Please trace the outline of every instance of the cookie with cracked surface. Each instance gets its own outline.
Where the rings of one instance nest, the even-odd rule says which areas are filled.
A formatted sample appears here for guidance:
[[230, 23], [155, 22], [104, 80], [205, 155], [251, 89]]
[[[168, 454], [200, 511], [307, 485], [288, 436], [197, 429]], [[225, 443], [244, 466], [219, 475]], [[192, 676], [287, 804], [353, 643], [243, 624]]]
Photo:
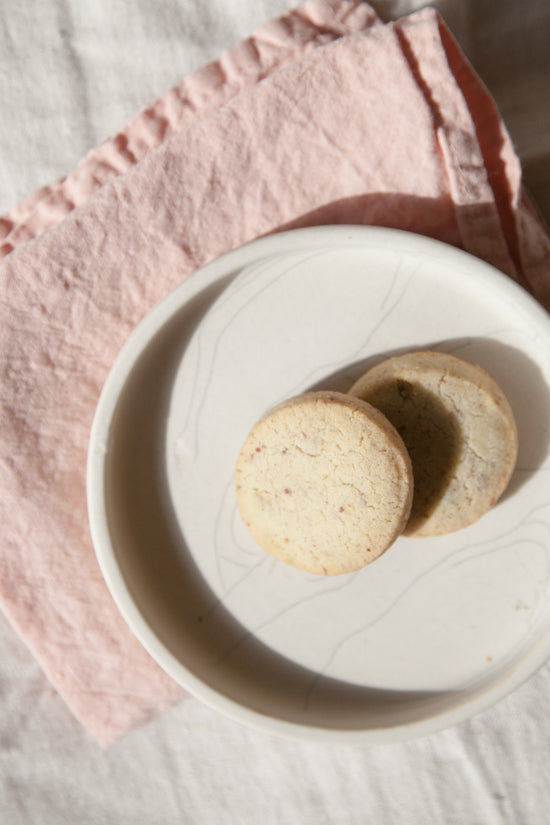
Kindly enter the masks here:
[[270, 411], [255, 424], [245, 441], [237, 460], [235, 478], [237, 502], [243, 520], [256, 542], [267, 551], [283, 561], [310, 573], [332, 575], [352, 572], [374, 561], [394, 542], [407, 522], [412, 500], [412, 471], [409, 457], [401, 438], [381, 412], [362, 400], [337, 392], [320, 391], [307, 393], [287, 400]]
[[517, 432], [512, 410], [503, 392], [489, 375], [479, 367], [449, 354], [427, 351], [412, 353], [388, 359], [365, 373], [351, 388], [350, 394], [367, 401], [382, 411], [400, 433], [411, 457], [414, 480], [414, 495], [410, 518], [403, 534], [418, 536], [435, 536], [454, 532], [475, 522], [491, 508], [503, 493], [510, 479], [516, 462], [518, 445]]

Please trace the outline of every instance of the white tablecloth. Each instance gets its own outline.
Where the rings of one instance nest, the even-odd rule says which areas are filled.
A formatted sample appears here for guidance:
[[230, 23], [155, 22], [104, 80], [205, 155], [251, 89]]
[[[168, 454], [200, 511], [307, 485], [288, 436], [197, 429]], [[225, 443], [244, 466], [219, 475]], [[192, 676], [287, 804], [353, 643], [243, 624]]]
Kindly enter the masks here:
[[[0, 615], [0, 822], [5, 823], [80, 823], [207, 823], [351, 825], [397, 823], [491, 825], [495, 823], [538, 825], [548, 822], [550, 753], [550, 663], [511, 696], [470, 721], [427, 738], [401, 745], [353, 749], [290, 742], [244, 728], [191, 698], [105, 751], [79, 726], [6, 621]], [[116, 132], [135, 113], [183, 77], [269, 19], [295, 6], [287, 0], [174, 0], [152, 4], [149, 0], [20, 2], [5, 0], [0, 28], [0, 214], [30, 192], [68, 172], [89, 149]], [[526, 186], [550, 223], [550, 5], [544, 0], [441, 0], [435, 4], [494, 95], [523, 162]], [[425, 3], [404, 0], [371, 3], [385, 20], [411, 11]]]

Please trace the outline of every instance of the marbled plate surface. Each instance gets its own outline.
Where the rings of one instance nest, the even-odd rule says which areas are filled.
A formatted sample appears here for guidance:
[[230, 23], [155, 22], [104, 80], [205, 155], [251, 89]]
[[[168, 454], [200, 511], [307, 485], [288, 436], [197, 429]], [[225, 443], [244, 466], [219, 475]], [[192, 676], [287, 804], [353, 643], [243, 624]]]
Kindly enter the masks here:
[[[106, 447], [103, 471], [108, 502], [100, 560], [119, 606], [149, 651], [173, 676], [204, 700], [233, 716], [276, 732], [331, 740], [388, 741], [424, 733], [461, 719], [494, 702], [533, 672], [550, 653], [550, 326], [546, 313], [508, 278], [462, 252], [418, 236], [383, 229], [334, 227], [300, 230], [260, 240], [206, 267], [160, 304], [133, 335], [114, 369], [102, 411]], [[254, 422], [275, 403], [304, 390], [330, 388], [345, 391], [367, 367], [391, 355], [425, 347], [451, 353], [484, 367], [503, 388], [516, 415], [520, 448], [517, 468], [505, 496], [479, 522], [452, 535], [428, 539], [400, 538], [378, 561], [353, 574], [329, 578], [308, 575], [270, 557], [254, 543], [240, 519], [235, 502], [233, 471], [239, 449]], [[140, 512], [141, 530], [127, 528], [135, 512]], [[147, 391], [148, 415], [135, 413]]]

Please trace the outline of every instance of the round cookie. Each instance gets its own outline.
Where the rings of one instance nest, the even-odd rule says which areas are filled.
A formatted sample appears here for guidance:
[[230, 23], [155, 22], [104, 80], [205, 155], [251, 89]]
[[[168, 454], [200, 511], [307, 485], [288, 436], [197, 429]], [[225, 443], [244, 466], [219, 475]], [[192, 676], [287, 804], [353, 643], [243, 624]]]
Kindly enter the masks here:
[[306, 393], [284, 402], [267, 413], [251, 430], [238, 457], [235, 474], [237, 502], [243, 521], [260, 546], [286, 563], [315, 574], [334, 575], [354, 571], [377, 559], [400, 534], [408, 519], [412, 500], [412, 471], [409, 456], [398, 433], [381, 413], [365, 402], [342, 393], [322, 391]]
[[411, 457], [414, 479], [414, 495], [410, 518], [403, 533], [416, 536], [436, 536], [456, 531], [475, 522], [494, 505], [508, 484], [516, 462], [518, 444], [516, 426], [510, 405], [495, 381], [482, 369], [451, 355], [429, 351], [408, 354], [386, 360], [363, 375], [351, 388], [350, 394], [367, 401], [382, 411], [400, 433]]

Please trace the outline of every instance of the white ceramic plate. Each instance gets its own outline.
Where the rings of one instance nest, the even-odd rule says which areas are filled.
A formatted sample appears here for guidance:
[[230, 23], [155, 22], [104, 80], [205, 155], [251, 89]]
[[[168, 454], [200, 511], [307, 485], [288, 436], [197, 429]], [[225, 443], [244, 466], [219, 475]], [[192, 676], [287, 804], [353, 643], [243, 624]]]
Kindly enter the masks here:
[[[462, 720], [497, 701], [535, 671], [550, 656], [550, 325], [546, 312], [510, 279], [469, 255], [429, 239], [393, 230], [353, 227], [319, 227], [267, 237], [228, 254], [199, 271], [157, 305], [131, 336], [112, 369], [99, 403], [91, 437], [88, 470], [88, 496], [93, 542], [107, 583], [130, 627], [160, 665], [193, 694], [230, 716], [274, 733], [341, 743], [380, 743], [423, 735]], [[242, 442], [256, 419], [280, 400], [309, 389], [331, 388], [345, 391], [367, 366], [391, 355], [424, 347], [449, 352], [483, 366], [503, 388], [517, 417], [520, 447], [518, 465], [504, 498], [475, 525], [449, 536], [429, 539], [400, 538], [378, 561], [354, 574], [330, 578], [317, 577], [284, 565], [256, 547], [237, 515], [232, 472]]]

